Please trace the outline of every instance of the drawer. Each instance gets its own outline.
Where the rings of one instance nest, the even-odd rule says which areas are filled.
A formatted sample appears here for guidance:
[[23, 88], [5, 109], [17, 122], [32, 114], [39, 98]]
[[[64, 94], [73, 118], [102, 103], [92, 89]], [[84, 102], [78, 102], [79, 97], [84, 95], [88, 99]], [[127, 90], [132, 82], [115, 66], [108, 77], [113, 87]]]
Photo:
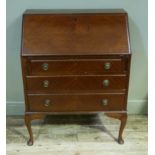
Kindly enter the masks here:
[[46, 92], [50, 93], [57, 92], [102, 92], [105, 90], [123, 90], [127, 88], [127, 76], [125, 75], [118, 76], [114, 75], [112, 76], [68, 76], [50, 77], [42, 77], [28, 76], [27, 79], [27, 90], [28, 92], [39, 93]]
[[101, 75], [107, 73], [121, 73], [125, 72], [125, 64], [123, 60], [121, 59], [93, 59], [89, 60], [70, 59], [66, 60], [30, 60], [29, 71], [29, 75], [70, 75]]
[[125, 110], [125, 96], [122, 92], [122, 94], [91, 94], [83, 95], [78, 94], [74, 95], [73, 94], [67, 95], [28, 95], [29, 110], [32, 112], [64, 112], [83, 111], [118, 111]]

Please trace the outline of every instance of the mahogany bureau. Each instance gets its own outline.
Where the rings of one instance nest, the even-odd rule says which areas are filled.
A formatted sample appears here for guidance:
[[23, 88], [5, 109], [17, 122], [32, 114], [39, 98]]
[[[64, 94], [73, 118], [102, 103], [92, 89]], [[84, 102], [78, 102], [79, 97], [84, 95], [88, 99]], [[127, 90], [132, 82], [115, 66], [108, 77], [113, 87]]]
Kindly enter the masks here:
[[92, 113], [103, 112], [108, 116], [119, 119], [121, 123], [118, 138], [118, 143], [122, 144], [124, 143], [122, 135], [127, 119], [127, 102], [131, 54], [130, 49], [128, 21], [127, 13], [123, 10], [85, 10], [81, 11], [75, 10], [74, 12], [65, 10], [56, 11], [52, 10], [28, 10], [23, 14], [22, 31], [21, 60], [24, 85], [25, 103], [25, 121], [30, 137], [28, 141], [28, 145], [33, 145], [33, 136], [31, 126], [31, 121], [35, 119], [40, 119], [48, 114]]

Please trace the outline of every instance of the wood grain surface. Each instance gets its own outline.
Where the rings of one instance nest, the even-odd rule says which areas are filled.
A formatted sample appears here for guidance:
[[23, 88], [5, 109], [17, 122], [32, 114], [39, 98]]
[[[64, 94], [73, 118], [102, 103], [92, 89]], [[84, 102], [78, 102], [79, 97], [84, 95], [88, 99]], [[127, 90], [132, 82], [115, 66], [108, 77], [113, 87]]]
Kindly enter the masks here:
[[[29, 111], [32, 112], [74, 112], [74, 111], [78, 112], [97, 111], [120, 111], [125, 110], [124, 104], [125, 100], [125, 95], [123, 94], [98, 94], [76, 95], [78, 94], [74, 95], [69, 94], [67, 95], [28, 95]], [[107, 103], [104, 106], [104, 101], [105, 99]], [[48, 104], [45, 103], [48, 101]]]
[[22, 55], [35, 55], [33, 56], [42, 55], [95, 55], [123, 53], [126, 54], [130, 52], [128, 32], [127, 13], [114, 14], [116, 13], [106, 14], [102, 13], [96, 14], [87, 14], [83, 13], [84, 14], [25, 14], [23, 17], [23, 30], [22, 51]]

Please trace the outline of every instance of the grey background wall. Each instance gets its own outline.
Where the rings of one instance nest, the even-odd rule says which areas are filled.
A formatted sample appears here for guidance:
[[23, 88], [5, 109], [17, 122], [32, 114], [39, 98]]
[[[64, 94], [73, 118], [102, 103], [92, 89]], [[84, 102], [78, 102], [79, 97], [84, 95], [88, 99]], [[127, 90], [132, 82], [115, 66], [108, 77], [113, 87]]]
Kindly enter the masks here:
[[6, 66], [7, 70], [7, 97], [6, 106], [8, 115], [23, 115], [24, 111], [24, 105], [23, 90], [21, 74], [20, 61], [19, 53], [20, 53], [21, 28], [22, 17], [22, 13], [27, 9], [89, 9], [120, 8], [124, 8], [128, 12], [129, 18], [129, 23], [130, 33], [132, 52], [133, 53], [132, 58], [131, 74], [129, 94], [128, 103], [128, 110], [130, 114], [147, 114], [147, 54], [148, 56], [147, 46], [147, 0], [86, 0], [68, 0], [64, 1], [60, 0], [6, 0], [7, 8], [7, 14], [6, 22], [7, 28], [7, 39], [6, 50], [7, 62]]

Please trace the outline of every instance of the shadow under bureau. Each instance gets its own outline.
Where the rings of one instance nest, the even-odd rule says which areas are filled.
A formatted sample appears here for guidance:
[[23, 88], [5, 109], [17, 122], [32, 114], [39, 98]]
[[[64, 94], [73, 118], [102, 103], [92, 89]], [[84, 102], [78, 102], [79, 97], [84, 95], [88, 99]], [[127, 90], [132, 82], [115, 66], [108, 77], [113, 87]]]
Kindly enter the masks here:
[[49, 114], [74, 114], [104, 112], [107, 116], [115, 118], [121, 121], [118, 139], [119, 144], [124, 143], [122, 135], [127, 119], [127, 101], [131, 54], [130, 49], [128, 23], [127, 13], [123, 10], [74, 10], [76, 11], [64, 10], [57, 11], [49, 10], [28, 10], [23, 14], [22, 33], [21, 58], [22, 70], [24, 84], [25, 106], [25, 121], [30, 137], [27, 145], [33, 145], [33, 136], [31, 126], [31, 121], [35, 119], [40, 119]]

